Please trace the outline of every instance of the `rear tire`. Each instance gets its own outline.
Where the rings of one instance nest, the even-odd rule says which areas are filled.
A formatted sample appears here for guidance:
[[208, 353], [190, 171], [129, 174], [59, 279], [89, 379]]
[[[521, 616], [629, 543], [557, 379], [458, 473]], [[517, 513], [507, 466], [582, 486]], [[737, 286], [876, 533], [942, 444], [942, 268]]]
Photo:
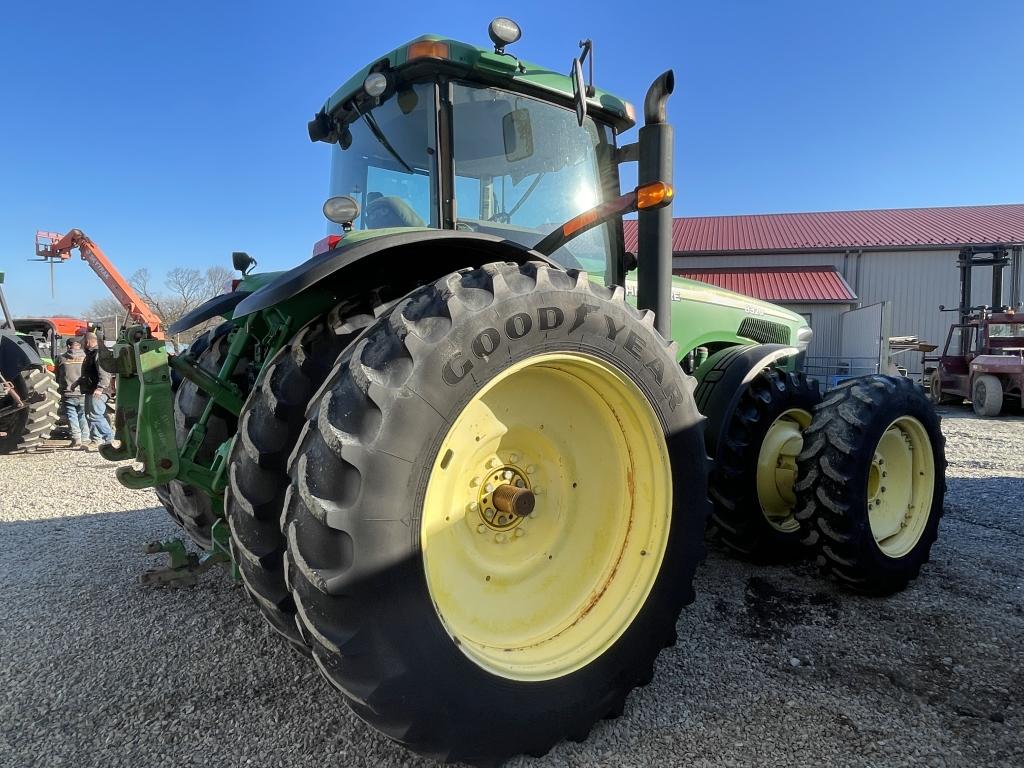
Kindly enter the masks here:
[[229, 487], [225, 497], [225, 511], [231, 532], [231, 551], [247, 591], [272, 627], [304, 653], [310, 653], [296, 626], [294, 601], [285, 583], [282, 563], [286, 542], [281, 532], [281, 515], [289, 482], [286, 465], [304, 423], [304, 414], [310, 399], [326, 378], [339, 355], [373, 319], [372, 315], [355, 313], [351, 305], [344, 305], [306, 325], [275, 355], [242, 412], [239, 421], [240, 428], [229, 459]]
[[[159, 501], [164, 507], [174, 522], [184, 529], [184, 524], [180, 515], [175, 511], [171, 494], [171, 488], [169, 482], [153, 487]], [[187, 360], [195, 361], [201, 353], [207, 349], [213, 333], [212, 329], [201, 334], [195, 339], [184, 354]], [[172, 397], [175, 397], [182, 381], [182, 376], [172, 367], [171, 372], [171, 387]]]
[[1004, 397], [1002, 383], [998, 377], [990, 374], [984, 374], [976, 377], [972, 386], [972, 404], [974, 412], [978, 415], [984, 417], [996, 417], [1002, 412]]
[[60, 395], [54, 376], [42, 368], [30, 368], [21, 372], [20, 376], [10, 379], [26, 407], [8, 416], [0, 426], [7, 436], [0, 439], [0, 453], [35, 450], [48, 438], [59, 420]]
[[[204, 549], [212, 549], [212, 527], [219, 516], [218, 502], [201, 490], [178, 480], [171, 480], [169, 486], [173, 515], [192, 540]], [[174, 409], [176, 436], [179, 447], [183, 445], [192, 427], [197, 423], [210, 400], [209, 396], [188, 379], [181, 383], [175, 398]], [[219, 446], [235, 434], [238, 421], [234, 415], [215, 405], [207, 424], [207, 431], [196, 454], [196, 461], [207, 465], [211, 463]], [[226, 359], [230, 343], [230, 331], [235, 327], [230, 323], [224, 323], [216, 329], [207, 348], [198, 357], [198, 367], [216, 377]], [[244, 393], [248, 388], [248, 374], [249, 360], [242, 355], [229, 377]]]
[[904, 589], [926, 563], [937, 534], [944, 501], [946, 459], [939, 419], [931, 404], [909, 378], [873, 375], [850, 380], [833, 389], [815, 410], [813, 422], [804, 433], [805, 447], [798, 460], [797, 513], [807, 543], [815, 548], [820, 565], [852, 590], [878, 595], [891, 594]]
[[730, 420], [725, 426], [719, 438], [718, 452], [710, 478], [710, 494], [713, 505], [712, 520], [718, 540], [735, 553], [758, 563], [780, 563], [807, 557], [809, 553], [802, 543], [803, 534], [793, 513], [796, 504], [791, 487], [782, 489], [782, 496], [777, 488], [764, 488], [766, 471], [758, 466], [764, 462], [763, 452], [777, 449], [778, 457], [786, 466], [779, 469], [783, 473], [791, 469], [791, 482], [795, 482], [796, 459], [804, 443], [798, 434], [810, 423], [813, 409], [822, 401], [816, 384], [800, 372], [792, 373], [777, 369], [769, 369], [758, 374], [743, 391]]
[[929, 389], [929, 398], [933, 404], [940, 405], [963, 405], [963, 398], [957, 396], [945, 394], [943, 391], [939, 372], [937, 370], [932, 372], [929, 380], [930, 384]]
[[[659, 650], [674, 643], [678, 612], [693, 599], [692, 578], [703, 553], [703, 531], [708, 510], [703, 424], [693, 399], [694, 381], [677, 366], [673, 347], [653, 330], [653, 316], [626, 305], [622, 291], [592, 286], [585, 274], [532, 264], [494, 264], [453, 274], [410, 294], [344, 353], [311, 413], [288, 468], [292, 481], [285, 512], [288, 580], [317, 665], [360, 717], [398, 742], [433, 759], [493, 764], [521, 752], [542, 756], [561, 739], [583, 740], [597, 720], [618, 714], [629, 691], [650, 681]], [[606, 542], [614, 556], [597, 581], [540, 583], [577, 561], [569, 554], [579, 539]], [[535, 519], [500, 520], [489, 498], [492, 473], [501, 489], [517, 481], [538, 497]], [[459, 578], [457, 567], [489, 569], [472, 580]], [[494, 526], [525, 525], [525, 538], [503, 532]], [[462, 471], [483, 454], [480, 478]], [[567, 448], [560, 463], [545, 452], [555, 445]], [[511, 624], [516, 628], [495, 645], [490, 639]], [[475, 509], [461, 498], [484, 494]], [[550, 539], [549, 532], [571, 530], [576, 535]], [[530, 613], [520, 624], [506, 616]]]

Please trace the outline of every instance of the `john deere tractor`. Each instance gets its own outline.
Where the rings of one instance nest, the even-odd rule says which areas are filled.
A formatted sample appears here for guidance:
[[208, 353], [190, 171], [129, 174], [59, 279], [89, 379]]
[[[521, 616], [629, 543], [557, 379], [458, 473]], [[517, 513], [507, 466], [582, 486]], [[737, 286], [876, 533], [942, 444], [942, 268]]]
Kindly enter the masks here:
[[[727, 548], [757, 561], [811, 556], [853, 590], [885, 595], [914, 579], [935, 538], [944, 494], [944, 444], [933, 408], [909, 381], [879, 376], [851, 380], [823, 397], [798, 366], [812, 334], [800, 316], [769, 304], [671, 276], [672, 130], [665, 117], [673, 73], [658, 76], [647, 93], [637, 143], [618, 142], [635, 121], [632, 105], [587, 83], [581, 65], [594, 59], [588, 42], [567, 76], [520, 60], [506, 49], [521, 34], [513, 21], [496, 19], [487, 50], [439, 36], [423, 36], [372, 61], [332, 94], [309, 125], [310, 138], [331, 145], [331, 194], [323, 209], [333, 226], [309, 259], [285, 273], [253, 274], [251, 257], [236, 252], [237, 286], [171, 327], [173, 334], [220, 316], [224, 323], [172, 358], [143, 325], [124, 329], [109, 365], [118, 372], [117, 447], [103, 449], [107, 459], [138, 461], [117, 471], [127, 487], [155, 487], [175, 519], [198, 544], [233, 562], [258, 609], [284, 638], [308, 655], [361, 719], [414, 751], [443, 760], [490, 764], [518, 753], [543, 754], [563, 738], [582, 740], [597, 721], [620, 714], [631, 690], [650, 681], [659, 651], [675, 642], [679, 611], [694, 598], [693, 581], [709, 525]], [[637, 254], [624, 249], [622, 216], [639, 211]], [[639, 186], [622, 193], [618, 169], [637, 161]]]

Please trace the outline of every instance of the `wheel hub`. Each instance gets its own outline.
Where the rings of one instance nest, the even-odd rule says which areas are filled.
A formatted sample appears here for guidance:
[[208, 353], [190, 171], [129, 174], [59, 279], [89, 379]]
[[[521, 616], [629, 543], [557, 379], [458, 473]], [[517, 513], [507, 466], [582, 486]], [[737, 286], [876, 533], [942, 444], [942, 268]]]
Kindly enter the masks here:
[[765, 518], [775, 528], [784, 532], [792, 532], [800, 527], [793, 514], [796, 499], [793, 488], [797, 472], [796, 460], [803, 447], [803, 431], [811, 422], [811, 414], [803, 409], [794, 408], [783, 412], [774, 420], [763, 439], [759, 453], [756, 477], [758, 500]]
[[[518, 528], [535, 511], [536, 495], [532, 487], [529, 472], [512, 462], [522, 461], [520, 455], [512, 452], [504, 463], [499, 457], [492, 457], [480, 475], [473, 478], [471, 485], [475, 484], [477, 500], [471, 504], [470, 511], [478, 514], [481, 524], [491, 531], [506, 532]], [[536, 469], [531, 464], [528, 469]]]

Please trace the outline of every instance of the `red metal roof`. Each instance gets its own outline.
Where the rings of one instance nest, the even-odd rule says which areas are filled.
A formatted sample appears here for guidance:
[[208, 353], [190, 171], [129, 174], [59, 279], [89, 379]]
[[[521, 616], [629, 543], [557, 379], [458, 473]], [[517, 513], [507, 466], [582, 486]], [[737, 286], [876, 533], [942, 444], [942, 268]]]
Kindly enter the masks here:
[[[862, 248], [951, 246], [1024, 242], [1024, 204], [1002, 205], [751, 215], [675, 218], [673, 225], [673, 252], [687, 254], [850, 249]], [[625, 221], [626, 245], [629, 250], [636, 249], [636, 220]]]
[[723, 268], [691, 268], [675, 269], [674, 274], [740, 293], [752, 297], [773, 302], [830, 303], [835, 302], [848, 303], [856, 300], [856, 296], [841, 275], [832, 266], [794, 266], [790, 267]]

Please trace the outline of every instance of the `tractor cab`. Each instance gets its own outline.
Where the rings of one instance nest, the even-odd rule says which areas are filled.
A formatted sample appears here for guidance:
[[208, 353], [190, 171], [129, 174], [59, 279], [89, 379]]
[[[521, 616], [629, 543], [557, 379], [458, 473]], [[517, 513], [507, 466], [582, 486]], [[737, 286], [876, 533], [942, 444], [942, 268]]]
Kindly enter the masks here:
[[[497, 41], [494, 53], [450, 39], [427, 35], [394, 50], [350, 79], [332, 96], [309, 125], [311, 139], [332, 142], [330, 195], [350, 198], [357, 206], [331, 229], [337, 237], [352, 231], [428, 228], [484, 233], [532, 247], [571, 218], [620, 196], [616, 136], [636, 123], [630, 104], [566, 76], [515, 58]], [[566, 267], [584, 268], [598, 279], [623, 258], [622, 220], [614, 217], [558, 248], [552, 259]], [[508, 20], [504, 33], [490, 33], [493, 41], [518, 39], [518, 29]], [[583, 57], [593, 56], [587, 44]]]
[[65, 317], [44, 317], [40, 318], [17, 318], [13, 320], [15, 329], [25, 337], [30, 338], [41, 356], [47, 361], [47, 365], [52, 369], [53, 361], [66, 350], [66, 338], [84, 335], [89, 329], [87, 322], [79, 318]]
[[985, 337], [985, 342], [990, 354], [1008, 354], [1020, 356], [1024, 349], [1024, 317], [1019, 316], [1015, 313], [996, 313], [989, 317], [983, 328]]

